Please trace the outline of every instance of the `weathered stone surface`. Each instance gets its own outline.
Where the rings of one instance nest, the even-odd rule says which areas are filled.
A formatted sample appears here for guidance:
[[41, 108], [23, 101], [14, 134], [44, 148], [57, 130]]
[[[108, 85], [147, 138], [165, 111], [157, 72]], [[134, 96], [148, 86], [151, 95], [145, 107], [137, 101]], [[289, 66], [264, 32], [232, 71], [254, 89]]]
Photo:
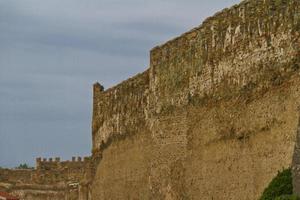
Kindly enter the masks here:
[[296, 0], [249, 0], [231, 8], [224, 10], [209, 18], [200, 26], [166, 43], [151, 50], [150, 68], [145, 72], [106, 91], [98, 90], [94, 96], [93, 129], [93, 157], [100, 157], [93, 184], [92, 195], [93, 199], [249, 199], [257, 199], [265, 187], [279, 169], [291, 166], [297, 124], [300, 89], [299, 81], [300, 51], [299, 27], [300, 19], [300, 2]]
[[83, 161], [79, 156], [77, 160], [69, 161], [62, 161], [58, 158], [52, 159], [45, 159], [37, 158], [36, 163], [36, 168], [27, 170], [5, 169], [0, 169], [0, 189], [11, 193], [21, 198], [21, 200], [63, 200], [61, 199], [70, 200], [86, 200], [91, 199], [89, 183], [88, 181], [91, 180], [91, 175], [92, 171], [91, 166], [92, 161], [90, 157], [86, 157]]
[[[170, 200], [185, 199], [222, 200], [226, 199], [237, 200], [252, 200], [257, 199], [278, 170], [291, 166], [298, 122], [298, 108], [300, 104], [300, 0], [248, 0], [222, 11], [204, 21], [202, 25], [150, 51], [150, 69], [105, 91], [99, 83], [94, 84], [92, 134], [92, 156], [84, 161], [61, 162], [58, 158], [51, 161], [37, 159], [37, 169], [24, 172], [19, 172], [0, 170], [0, 188], [19, 194], [26, 199], [78, 199], [82, 200], [123, 199], [161, 199]], [[298, 156], [293, 162], [298, 165]]]

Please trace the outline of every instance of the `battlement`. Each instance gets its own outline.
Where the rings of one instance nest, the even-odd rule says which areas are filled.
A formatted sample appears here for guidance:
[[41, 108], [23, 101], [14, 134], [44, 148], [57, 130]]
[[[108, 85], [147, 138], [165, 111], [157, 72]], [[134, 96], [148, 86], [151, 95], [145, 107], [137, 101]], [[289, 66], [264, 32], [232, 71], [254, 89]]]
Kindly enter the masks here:
[[71, 168], [77, 166], [84, 166], [91, 162], [91, 157], [82, 157], [78, 156], [78, 157], [73, 156], [71, 160], [61, 161], [61, 159], [60, 157], [48, 158], [42, 158], [40, 157], [36, 158], [36, 169], [55, 169], [63, 167], [69, 167]]
[[[43, 158], [39, 157], [37, 158], [36, 159], [36, 163], [48, 163], [57, 162], [61, 162], [61, 160], [61, 158], [60, 157], [48, 158]], [[79, 157], [81, 156], [75, 157], [76, 156], [72, 157], [71, 161], [67, 160], [66, 161], [62, 161], [63, 162], [85, 162], [90, 160], [90, 157]]]
[[104, 88], [100, 83], [96, 82], [93, 86], [93, 94], [96, 94], [98, 92], [103, 92], [104, 90]]

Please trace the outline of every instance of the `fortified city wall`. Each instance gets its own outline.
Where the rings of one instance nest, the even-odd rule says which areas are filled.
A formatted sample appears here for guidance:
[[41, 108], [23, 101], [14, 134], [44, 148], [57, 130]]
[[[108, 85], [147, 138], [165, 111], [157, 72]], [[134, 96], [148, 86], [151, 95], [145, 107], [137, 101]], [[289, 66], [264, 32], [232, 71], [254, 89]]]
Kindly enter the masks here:
[[220, 12], [204, 21], [202, 25], [166, 43], [151, 50], [149, 70], [106, 91], [102, 87], [94, 96], [93, 129], [93, 156], [101, 155], [93, 184], [92, 195], [93, 199], [200, 199], [257, 199], [278, 170], [291, 166], [297, 126], [300, 87], [299, 83], [300, 47], [299, 31], [300, 27], [300, 2], [296, 0], [248, 0]]
[[91, 177], [91, 157], [73, 157], [71, 161], [61, 161], [58, 157], [54, 159], [52, 158], [46, 159], [36, 158], [36, 169], [0, 169], [0, 190], [8, 192], [21, 198], [21, 200], [86, 200], [90, 199], [90, 188], [89, 188]]
[[[97, 82], [93, 87], [92, 156], [84, 158], [74, 158], [70, 161], [62, 161], [58, 158], [50, 159], [37, 159], [36, 168], [31, 170], [0, 170], [0, 189], [18, 195], [24, 200], [62, 200], [138, 199], [173, 200], [185, 199], [218, 200], [228, 199], [235, 200], [257, 200], [264, 189], [278, 171], [291, 166], [296, 138], [300, 101], [300, 0], [246, 0], [207, 19], [201, 25], [178, 37], [152, 49], [150, 53], [150, 66], [148, 70], [106, 90]], [[293, 174], [298, 176], [299, 161], [294, 157]], [[295, 189], [299, 190], [299, 183], [294, 180]], [[299, 154], [296, 144], [295, 157]]]

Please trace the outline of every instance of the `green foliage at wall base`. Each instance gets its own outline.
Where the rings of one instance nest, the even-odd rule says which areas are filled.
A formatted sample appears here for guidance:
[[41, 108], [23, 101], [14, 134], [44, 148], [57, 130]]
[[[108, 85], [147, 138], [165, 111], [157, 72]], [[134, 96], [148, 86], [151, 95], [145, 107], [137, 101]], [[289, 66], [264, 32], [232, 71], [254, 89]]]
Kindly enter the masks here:
[[284, 196], [276, 197], [275, 200], [300, 200], [300, 198], [295, 195], [282, 195]]
[[277, 176], [272, 180], [268, 186], [264, 191], [262, 196], [261, 196], [260, 200], [295, 200], [299, 199], [297, 197], [292, 195], [293, 191], [292, 180], [292, 175], [290, 167], [289, 169], [285, 169], [277, 174]]

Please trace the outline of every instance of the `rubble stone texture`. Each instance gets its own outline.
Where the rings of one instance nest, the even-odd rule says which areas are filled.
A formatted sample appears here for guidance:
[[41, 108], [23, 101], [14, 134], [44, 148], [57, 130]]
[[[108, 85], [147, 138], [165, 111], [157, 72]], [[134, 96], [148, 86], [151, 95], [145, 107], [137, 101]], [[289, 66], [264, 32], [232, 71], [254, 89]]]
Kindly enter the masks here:
[[88, 188], [89, 183], [88, 180], [91, 180], [91, 170], [92, 162], [90, 157], [86, 157], [83, 159], [74, 157], [71, 161], [63, 161], [61, 162], [59, 158], [51, 159], [44, 159], [38, 158], [37, 160], [35, 169], [0, 169], [0, 191], [4, 191], [9, 192], [17, 196], [22, 200], [85, 200], [90, 199], [89, 196], [91, 192]]
[[[139, 199], [172, 200], [187, 199], [216, 200], [256, 200], [278, 171], [291, 166], [296, 138], [300, 100], [300, 0], [249, 0], [224, 10], [205, 20], [202, 25], [150, 51], [150, 66], [148, 70], [111, 88], [106, 90], [97, 82], [94, 86], [92, 132], [93, 143], [91, 160], [78, 187], [85, 186], [82, 190], [77, 189], [81, 195], [73, 198], [98, 200], [107, 199]], [[72, 195], [68, 195], [65, 199], [70, 199]]]
[[151, 50], [150, 68], [145, 72], [105, 91], [95, 86], [93, 122], [93, 155], [101, 154], [102, 158], [98, 165], [92, 187], [92, 199], [220, 199], [253, 200], [258, 199], [263, 190], [280, 169], [291, 166], [296, 133], [298, 114], [297, 109], [300, 102], [299, 68], [300, 64], [300, 41], [299, 37], [300, 19], [300, 0], [250, 0], [220, 12], [204, 21], [202, 25], [166, 43]]

